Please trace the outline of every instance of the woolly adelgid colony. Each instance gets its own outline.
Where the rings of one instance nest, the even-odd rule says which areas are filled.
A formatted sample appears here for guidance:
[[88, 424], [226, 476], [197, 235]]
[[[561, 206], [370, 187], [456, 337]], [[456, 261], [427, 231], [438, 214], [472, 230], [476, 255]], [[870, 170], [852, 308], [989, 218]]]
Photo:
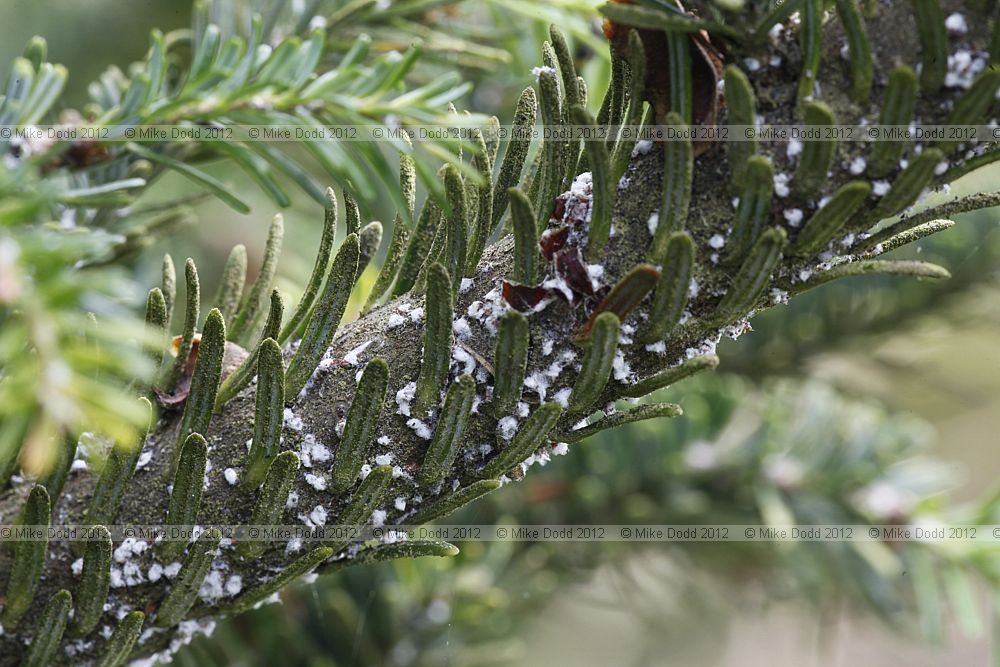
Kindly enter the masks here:
[[[266, 604], [290, 581], [374, 560], [455, 554], [447, 542], [405, 540], [389, 529], [372, 542], [233, 541], [215, 526], [296, 523], [307, 526], [416, 524], [439, 518], [562, 454], [587, 435], [631, 421], [680, 415], [680, 406], [634, 401], [717, 364], [716, 343], [747, 332], [752, 314], [836, 278], [872, 273], [941, 278], [948, 272], [932, 264], [878, 258], [885, 252], [949, 227], [943, 216], [997, 203], [980, 194], [911, 216], [907, 210], [929, 192], [994, 159], [993, 146], [949, 139], [854, 141], [837, 138], [789, 142], [761, 136], [744, 142], [638, 141], [609, 132], [609, 141], [544, 141], [530, 164], [528, 140], [518, 136], [502, 145], [488, 126], [478, 133], [467, 172], [443, 166], [444, 202], [431, 197], [416, 211], [414, 163], [403, 154], [396, 200], [403, 203], [389, 238], [387, 256], [360, 320], [340, 325], [356, 280], [382, 242], [382, 225], [364, 222], [348, 188], [340, 204], [331, 190], [312, 278], [293, 310], [273, 287], [284, 223], [275, 217], [257, 280], [246, 290], [247, 252], [234, 248], [203, 326], [197, 267], [188, 260], [180, 283], [187, 296], [178, 339], [165, 354], [161, 378], [138, 399], [151, 418], [148, 433], [136, 443], [108, 443], [97, 433], [78, 445], [109, 450], [103, 470], [90, 470], [70, 453], [43, 479], [13, 473], [0, 501], [0, 518], [29, 525], [81, 523], [95, 528], [89, 543], [19, 542], [0, 552], [5, 591], [0, 629], [1, 664], [150, 664], [168, 657], [196, 633], [211, 632], [215, 619]], [[673, 10], [621, 3], [604, 5], [614, 73], [596, 120], [585, 109], [588, 95], [561, 34], [553, 27], [532, 87], [523, 92], [515, 112], [514, 126], [658, 124], [675, 128], [733, 126], [991, 125], [1000, 79], [998, 41], [977, 3], [790, 0], [723, 9], [708, 1]], [[167, 256], [161, 285], [149, 292], [146, 322], [164, 332], [171, 331], [178, 279]], [[105, 525], [199, 526], [194, 541], [112, 541]], [[342, 208], [346, 239], [334, 247]]]

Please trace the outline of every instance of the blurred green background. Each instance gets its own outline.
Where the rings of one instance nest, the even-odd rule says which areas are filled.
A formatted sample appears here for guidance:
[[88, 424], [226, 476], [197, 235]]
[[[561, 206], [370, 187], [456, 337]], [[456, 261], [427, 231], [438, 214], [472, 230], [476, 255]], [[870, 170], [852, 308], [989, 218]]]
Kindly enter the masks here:
[[[956, 277], [943, 284], [864, 279], [827, 286], [754, 319], [754, 333], [721, 346], [721, 372], [658, 396], [683, 404], [684, 418], [624, 428], [573, 446], [573, 452], [467, 510], [458, 520], [544, 522], [754, 523], [787, 511], [804, 522], [871, 520], [879, 502], [899, 501], [909, 513], [1000, 521], [989, 499], [1000, 473], [996, 434], [1000, 431], [1000, 311], [998, 210], [963, 215], [958, 226], [907, 251], [947, 266]], [[994, 649], [996, 553], [930, 551], [865, 553], [800, 547], [691, 545], [505, 544], [469, 543], [458, 558], [356, 568], [285, 593], [283, 602], [220, 625], [212, 639], [199, 638], [176, 659], [180, 665], [487, 665], [784, 665], [988, 664]], [[430, 63], [419, 75], [432, 77], [436, 67], [457, 67], [477, 85], [464, 104], [470, 109], [508, 118], [518, 92], [530, 83], [548, 22], [558, 18], [570, 32], [591, 90], [602, 90], [608, 68], [591, 2], [471, 2], [428, 10], [429, 19], [510, 56], [494, 66]], [[108, 65], [126, 66], [145, 52], [150, 28], [168, 30], [188, 25], [190, 4], [173, 0], [8, 2], [0, 26], [0, 61], [9, 62], [33, 33], [49, 39], [51, 60], [70, 66], [69, 104], [82, 103], [87, 85]], [[212, 170], [254, 206], [253, 214], [242, 217], [215, 200], [197, 205], [197, 221], [135, 257], [131, 268], [142, 283], [155, 283], [163, 252], [196, 258], [204, 281], [212, 286], [232, 244], [245, 242], [256, 267], [273, 207], [245, 176], [221, 163]], [[300, 196], [288, 212], [278, 288], [295, 296], [309, 274], [323, 214], [317, 204]], [[993, 189], [996, 173], [976, 173], [953, 186], [952, 194]], [[165, 198], [187, 189], [186, 183], [170, 175], [156, 195]], [[393, 210], [363, 210], [365, 218], [391, 224]]]

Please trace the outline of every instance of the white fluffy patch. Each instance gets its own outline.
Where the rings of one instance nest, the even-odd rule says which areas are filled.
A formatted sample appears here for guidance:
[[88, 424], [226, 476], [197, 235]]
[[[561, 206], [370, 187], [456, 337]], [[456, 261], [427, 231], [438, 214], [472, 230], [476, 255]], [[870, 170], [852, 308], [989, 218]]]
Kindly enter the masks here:
[[360, 362], [359, 357], [371, 344], [374, 341], [367, 341], [348, 352], [344, 357], [344, 362], [352, 366], [358, 366]]
[[619, 348], [613, 361], [613, 376], [615, 380], [625, 383], [635, 383], [636, 377], [625, 358], [623, 353]]
[[531, 74], [537, 78], [544, 74], [555, 75], [556, 71], [554, 68], [546, 66], [542, 66], [538, 67], [532, 67]]
[[321, 505], [316, 505], [308, 516], [313, 525], [320, 526], [325, 525], [327, 518], [327, 510]]
[[787, 197], [790, 193], [790, 189], [788, 184], [790, 179], [787, 173], [782, 172], [778, 172], [773, 177], [774, 192], [778, 197], [783, 198]]
[[228, 578], [225, 584], [225, 591], [228, 596], [232, 597], [240, 593], [242, 589], [242, 577], [235, 573]]
[[218, 570], [213, 569], [208, 574], [204, 580], [199, 591], [199, 597], [204, 601], [209, 603], [214, 602], [223, 597], [224, 593], [224, 583], [222, 579], [222, 573]]
[[665, 342], [661, 340], [651, 344], [646, 345], [645, 348], [646, 351], [655, 353], [661, 355], [666, 354], [666, 346]]
[[409, 428], [419, 437], [426, 440], [430, 440], [432, 438], [433, 432], [429, 425], [428, 425], [423, 421], [416, 418], [410, 418], [406, 423]]
[[659, 216], [658, 212], [653, 212], [650, 216], [647, 222], [648, 229], [651, 236], [655, 236], [658, 226], [659, 220]]
[[140, 454], [136, 464], [136, 469], [140, 469], [145, 468], [151, 461], [154, 454], [150, 451], [145, 451]]
[[632, 157], [636, 157], [640, 155], [644, 155], [648, 153], [651, 149], [653, 145], [652, 141], [643, 139], [638, 141], [635, 146], [632, 153]]
[[558, 390], [553, 396], [553, 400], [557, 402], [563, 409], [568, 409], [569, 405], [569, 398], [572, 393], [572, 387], [568, 387]]
[[301, 431], [304, 425], [302, 419], [295, 414], [292, 410], [293, 409], [285, 407], [283, 415], [284, 419], [284, 425], [289, 428], [296, 431]]
[[416, 382], [410, 382], [398, 391], [395, 398], [398, 408], [396, 413], [406, 416], [411, 416], [411, 404], [415, 396], [416, 388]]
[[306, 433], [300, 446], [300, 459], [303, 467], [310, 468], [315, 463], [322, 463], [330, 460], [332, 456], [330, 449], [323, 444], [317, 441], [315, 435]]
[[547, 368], [542, 370], [533, 372], [527, 376], [524, 382], [524, 386], [534, 391], [538, 394], [540, 400], [544, 401], [547, 392], [551, 384], [560, 374], [567, 364], [568, 364], [576, 358], [576, 353], [570, 350], [563, 350], [557, 357]]
[[466, 340], [472, 336], [472, 332], [468, 322], [463, 316], [453, 322], [453, 331], [457, 339], [462, 340]]
[[455, 345], [452, 350], [452, 359], [458, 363], [462, 367], [461, 374], [472, 375], [475, 371], [477, 363], [474, 357], [463, 347], [459, 345]]
[[305, 474], [305, 480], [309, 485], [318, 490], [325, 490], [327, 487], [327, 481], [325, 477], [319, 476], [311, 473]]
[[956, 12], [948, 16], [945, 21], [945, 26], [949, 33], [955, 35], [965, 35], [968, 31], [968, 26], [965, 17], [961, 14]]
[[507, 416], [499, 419], [497, 426], [499, 436], [506, 440], [511, 440], [516, 433], [518, 423], [517, 418], [511, 416]]
[[797, 227], [801, 224], [803, 217], [802, 209], [794, 208], [792, 209], [787, 209], [783, 211], [783, 216], [790, 226]]

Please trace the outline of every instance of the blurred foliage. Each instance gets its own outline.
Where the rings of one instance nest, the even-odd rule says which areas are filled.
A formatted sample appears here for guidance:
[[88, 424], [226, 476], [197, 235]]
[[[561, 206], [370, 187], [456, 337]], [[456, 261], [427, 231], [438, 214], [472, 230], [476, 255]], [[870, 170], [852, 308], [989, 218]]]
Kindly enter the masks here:
[[[748, 595], [765, 590], [769, 599], [797, 599], [822, 610], [843, 603], [870, 613], [897, 628], [920, 626], [926, 639], [941, 639], [945, 608], [952, 606], [962, 628], [972, 636], [983, 631], [986, 622], [964, 597], [981, 582], [998, 586], [998, 555], [972, 543], [809, 542], [673, 543], [469, 543], [456, 559], [427, 559], [351, 569], [285, 595], [283, 604], [223, 623], [212, 640], [198, 639], [177, 658], [179, 665], [269, 664], [352, 665], [482, 665], [511, 663], [523, 648], [518, 637], [536, 621], [556, 591], [588, 580], [599, 567], [629, 570], [629, 564], [667, 559], [680, 574], [665, 581], [631, 581], [628, 594], [634, 609], [652, 610], [658, 631], [679, 642], [709, 615], [719, 628]], [[705, 376], [651, 398], [684, 401], [684, 418], [632, 424], [573, 446], [573, 455], [528, 475], [518, 487], [501, 490], [445, 521], [452, 524], [498, 522], [532, 524], [670, 523], [675, 524], [810, 524], [975, 522], [997, 513], [997, 498], [969, 507], [950, 507], [943, 494], [958, 481], [954, 467], [924, 454], [932, 433], [920, 420], [842, 397], [824, 384], [774, 380], [758, 387], [736, 376]]]
[[15, 236], [0, 235], [0, 484], [4, 484], [13, 471], [16, 453], [21, 449], [23, 468], [37, 473], [47, 469], [56, 450], [49, 443], [60, 440], [64, 435], [96, 430], [119, 442], [132, 442], [148, 416], [133, 399], [129, 387], [150, 377], [154, 366], [137, 343], [156, 340], [132, 319], [130, 298], [135, 296], [133, 287], [121, 271], [89, 272], [85, 281], [73, 266], [83, 257], [108, 250], [114, 238], [100, 234], [68, 234], [45, 227], [23, 230]]
[[[374, 49], [381, 51], [404, 50], [415, 40], [420, 40], [426, 55], [425, 64], [442, 64], [492, 73], [500, 66], [533, 63], [526, 55], [533, 55], [538, 43], [547, 36], [547, 26], [557, 21], [561, 28], [587, 48], [601, 52], [608, 49], [595, 28], [597, 0], [557, 0], [541, 6], [521, 1], [470, 3], [465, 0], [406, 0], [399, 2], [371, 0], [321, 1], [310, 3], [270, 2], [264, 12], [268, 24], [277, 26], [276, 32], [298, 32], [316, 16], [321, 16], [338, 28], [328, 36], [333, 46], [345, 48], [361, 34], [370, 35]], [[243, 2], [233, 15], [220, 13], [212, 18], [223, 26], [233, 16], [246, 16], [262, 10], [260, 2]]]
[[530, 71], [538, 61], [538, 45], [548, 37], [548, 26], [556, 23], [570, 39], [577, 59], [586, 69], [589, 84], [603, 85], [609, 75], [610, 60], [608, 48], [600, 29], [599, 0], [557, 0], [541, 5], [520, 0], [473, 2], [466, 0], [315, 0], [306, 3], [287, 0], [233, 0], [209, 5], [207, 19], [220, 27], [224, 33], [247, 34], [253, 14], [262, 14], [265, 41], [277, 42], [317, 26], [337, 26], [327, 32], [327, 54], [343, 54], [352, 48], [359, 37], [369, 40], [372, 54], [400, 54], [418, 44], [422, 55], [408, 75], [408, 80], [420, 84], [459, 73], [461, 80], [474, 85], [475, 108], [500, 115], [505, 122], [513, 108], [504, 102], [528, 84]]

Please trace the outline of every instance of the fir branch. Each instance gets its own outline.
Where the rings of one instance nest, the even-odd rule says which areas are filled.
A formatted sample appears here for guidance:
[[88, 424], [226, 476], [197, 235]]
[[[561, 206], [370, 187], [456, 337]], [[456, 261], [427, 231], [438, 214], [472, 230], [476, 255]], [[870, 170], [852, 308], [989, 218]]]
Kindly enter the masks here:
[[[428, 297], [410, 293], [337, 330], [356, 275], [359, 238], [351, 234], [330, 269], [324, 291], [293, 354], [285, 384], [289, 416], [283, 429], [286, 447], [310, 446], [294, 427], [299, 419], [312, 432], [335, 432], [342, 416], [332, 409], [330, 397], [355, 395], [360, 354], [383, 354], [391, 371], [387, 395], [395, 397], [397, 409], [375, 432], [380, 448], [358, 475], [365, 478], [352, 492], [329, 494], [314, 471], [294, 478], [293, 487], [308, 520], [324, 523], [328, 514], [349, 525], [405, 521], [418, 496], [432, 507], [453, 495], [457, 503], [489, 490], [478, 482], [518, 478], [557, 446], [552, 439], [572, 421], [600, 409], [616, 397], [643, 394], [718, 363], [712, 352], [721, 335], [741, 329], [744, 318], [768, 304], [767, 289], [793, 292], [844, 275], [903, 266], [825, 258], [784, 254], [786, 239], [799, 233], [771, 194], [762, 197], [779, 207], [761, 220], [760, 232], [726, 265], [712, 260], [709, 248], [732, 231], [732, 208], [711, 175], [727, 173], [726, 151], [704, 154], [694, 166], [691, 200], [700, 202], [697, 220], [689, 218], [686, 229], [695, 245], [694, 289], [689, 288], [688, 319], [654, 346], [634, 345], [626, 333], [650, 317], [648, 296], [662, 272], [642, 263], [653, 239], [648, 220], [663, 198], [655, 185], [663, 172], [659, 153], [635, 155], [610, 215], [616, 234], [607, 236], [605, 251], [590, 254], [596, 270], [584, 266], [585, 276], [560, 275], [556, 263], [543, 267], [557, 287], [511, 286], [512, 242], [508, 237], [484, 251], [482, 268], [463, 292], [459, 284], [464, 266], [457, 243], [468, 221], [450, 205], [439, 252], [457, 271], [454, 276], [435, 260], [427, 273]], [[120, 591], [124, 600], [143, 609], [153, 593], [161, 603], [154, 624], [167, 629], [190, 615], [227, 615], [245, 611], [291, 581], [335, 558], [334, 563], [364, 554], [365, 549], [340, 539], [296, 557], [287, 545], [275, 545], [253, 562], [240, 563], [217, 550], [219, 534], [209, 529], [190, 549], [168, 593], [165, 584]], [[496, 346], [496, 321], [511, 306], [527, 313], [530, 352], [524, 382], [532, 395], [525, 419], [469, 409], [463, 383], [487, 401], [491, 370], [482, 362]], [[208, 427], [216, 397], [218, 357], [226, 328], [215, 312], [209, 317], [184, 417], [166, 416], [144, 445], [162, 456], [153, 462], [154, 471], [166, 472], [178, 445], [177, 434]], [[948, 146], [924, 148], [908, 167], [894, 174], [888, 196], [866, 201], [850, 226], [863, 230], [911, 204], [938, 175], [934, 172]], [[640, 16], [674, 32], [708, 31], [738, 52], [756, 27], [738, 19], [726, 26], [682, 12], [618, 5], [607, 13], [626, 22]], [[243, 398], [225, 403], [214, 419], [214, 459], [241, 461], [255, 413], [254, 402]], [[791, 80], [749, 76], [761, 99], [799, 100], [799, 83], [823, 73], [812, 65], [816, 48], [831, 53], [830, 41], [816, 40], [816, 16], [804, 22], [806, 62], [796, 61]], [[550, 141], [532, 187], [542, 219], [547, 221], [565, 177], [564, 143]], [[422, 461], [431, 428], [457, 424], [465, 414], [468, 440], [490, 443], [490, 447], [455, 457], [455, 427], [442, 430], [425, 475], [397, 475], [391, 462]], [[196, 601], [200, 584], [218, 556], [251, 584], [233, 600]], [[166, 488], [131, 480], [119, 513], [130, 522], [148, 521], [167, 505]], [[239, 485], [218, 485], [202, 520], [208, 525], [247, 521], [251, 507]], [[290, 42], [259, 75], [300, 78], [295, 57], [311, 59], [312, 43]], [[568, 209], [548, 223], [554, 230], [567, 229], [565, 250], [580, 250], [588, 225], [588, 200], [583, 211]], [[561, 126], [566, 107], [553, 74], [540, 75], [545, 122]], [[959, 93], [945, 89], [934, 94], [938, 115], [949, 100], [956, 109], [978, 109], [982, 90]], [[841, 121], [857, 121], [858, 111], [845, 102], [848, 91], [819, 86]], [[84, 476], [71, 478], [55, 505], [64, 508], [68, 497], [87, 497], [95, 480]], [[882, 7], [867, 29], [889, 35], [886, 26], [900, 24], [902, 8]], [[196, 88], [211, 80], [211, 57], [196, 52], [191, 85]], [[873, 46], [872, 64], [893, 62], [900, 43], [889, 39]], [[139, 653], [148, 654], [168, 646], [172, 633], [166, 630], [142, 644]], [[457, 155], [445, 172], [453, 204], [460, 203], [457, 164]], [[788, 168], [788, 156], [760, 145], [761, 157], [780, 169]], [[839, 170], [820, 185], [831, 194], [854, 176]], [[47, 563], [66, 565], [69, 554], [64, 545], [54, 545]], [[214, 52], [219, 39], [208, 26], [197, 44]], [[905, 273], [943, 275], [940, 269], [905, 264]], [[65, 567], [45, 573], [55, 587], [69, 576]], [[23, 643], [19, 635], [0, 640], [21, 654]], [[19, 494], [6, 493], [0, 501], [17, 507]], [[972, 40], [989, 39], [984, 26], [976, 26]], [[573, 344], [590, 341], [582, 360]], [[319, 364], [325, 354], [344, 363]], [[407, 205], [402, 187], [392, 196]], [[185, 464], [179, 474], [196, 478]], [[378, 75], [395, 74], [388, 64]], [[407, 414], [413, 400], [417, 416]]]

